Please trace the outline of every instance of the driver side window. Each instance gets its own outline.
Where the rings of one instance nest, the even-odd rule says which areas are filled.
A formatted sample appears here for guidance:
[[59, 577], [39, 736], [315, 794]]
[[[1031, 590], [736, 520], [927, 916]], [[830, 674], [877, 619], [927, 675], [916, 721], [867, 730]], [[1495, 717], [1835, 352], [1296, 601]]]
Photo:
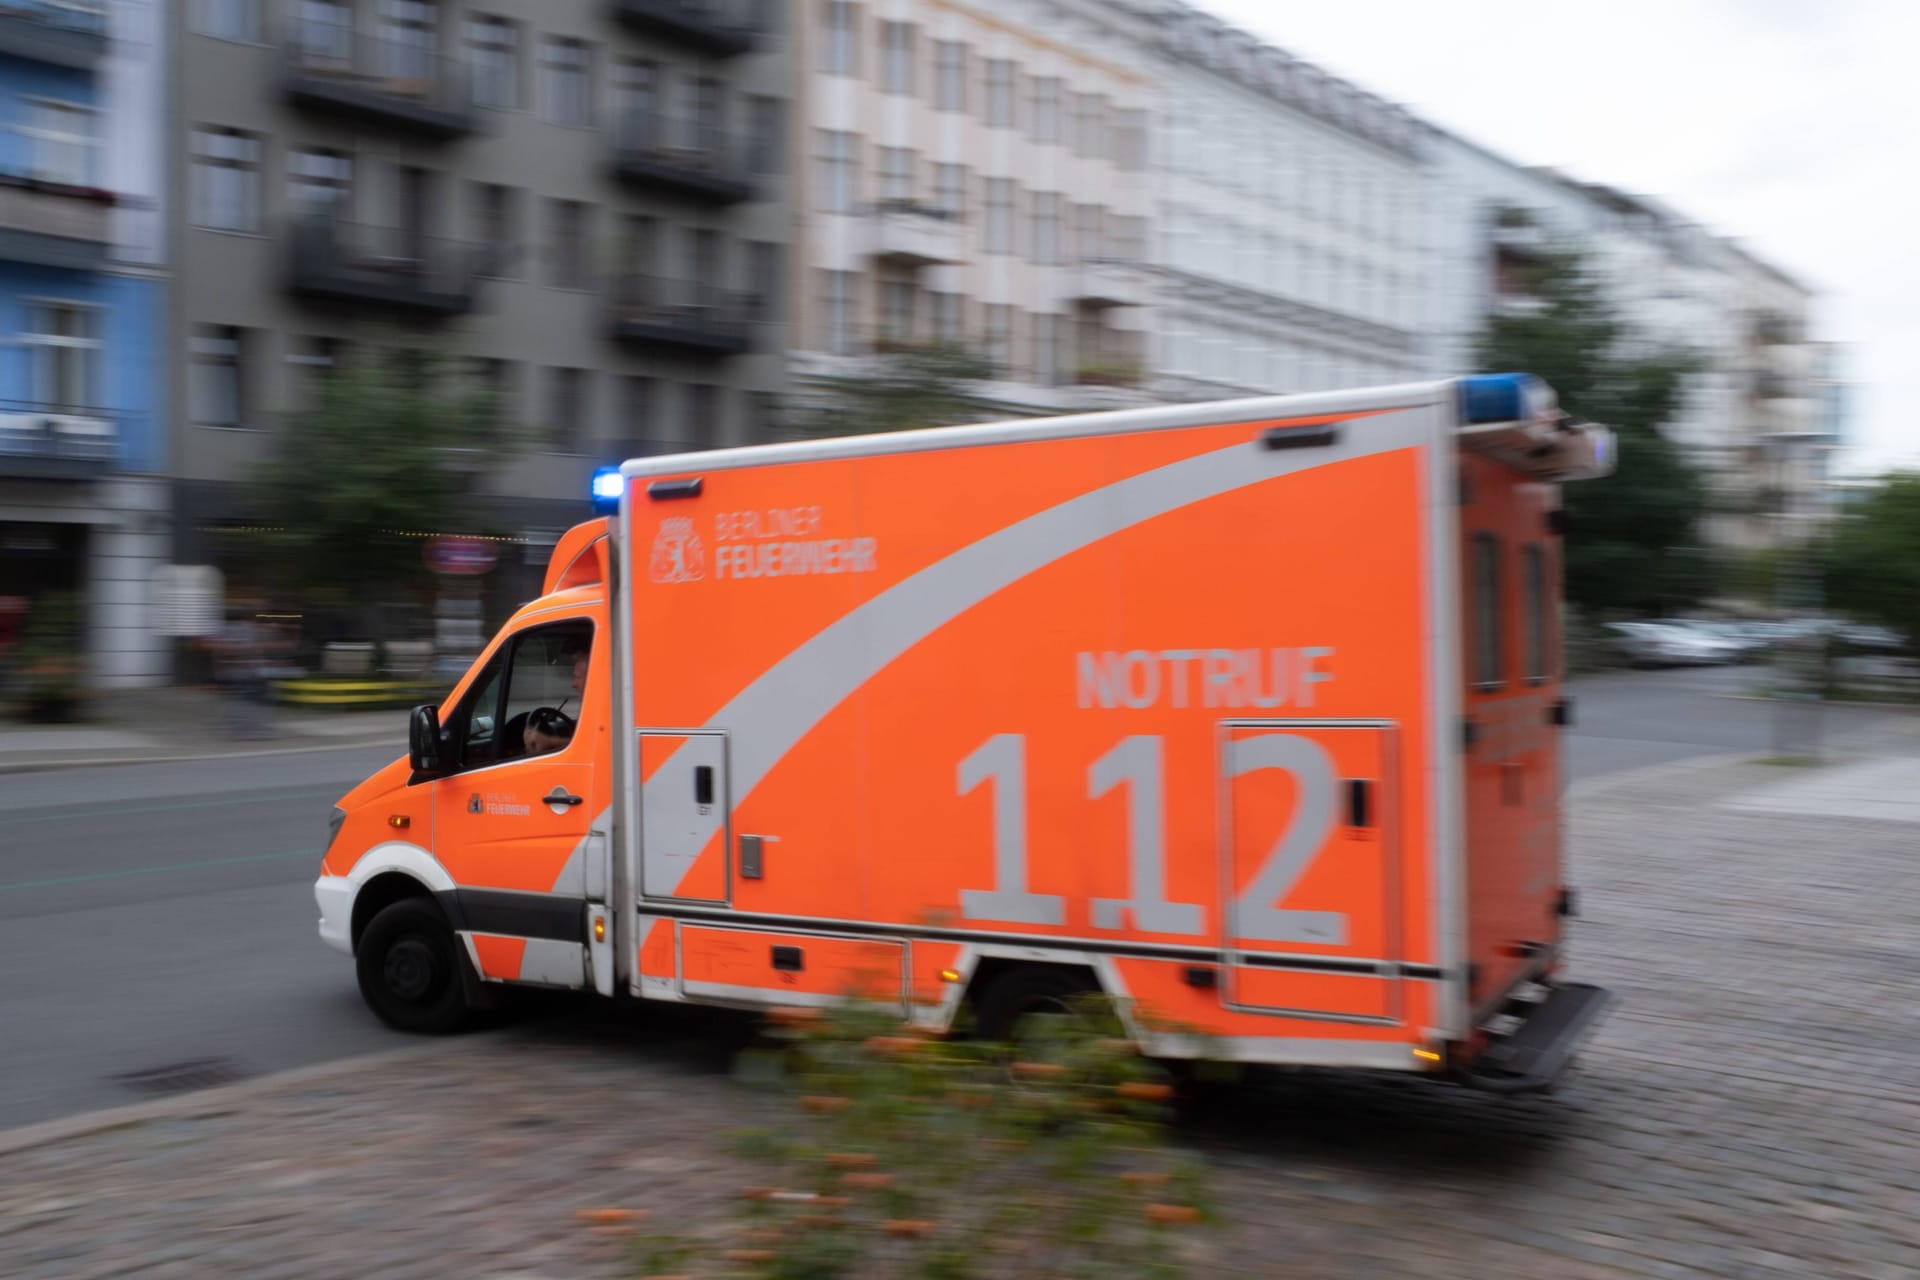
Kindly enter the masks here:
[[444, 735], [460, 770], [468, 770], [528, 755], [528, 724], [540, 731], [533, 739], [535, 752], [561, 749], [571, 737], [572, 724], [581, 715], [583, 690], [591, 655], [593, 628], [590, 621], [576, 620], [532, 628], [515, 636], [499, 649], [446, 724]]

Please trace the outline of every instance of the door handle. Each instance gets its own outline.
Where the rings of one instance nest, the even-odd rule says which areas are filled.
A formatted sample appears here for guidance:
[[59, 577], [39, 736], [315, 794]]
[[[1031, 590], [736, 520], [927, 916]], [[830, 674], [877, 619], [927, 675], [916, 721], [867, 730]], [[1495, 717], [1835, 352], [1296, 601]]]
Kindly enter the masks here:
[[570, 793], [562, 786], [557, 786], [543, 799], [544, 803], [555, 805], [575, 806], [584, 803], [584, 798]]

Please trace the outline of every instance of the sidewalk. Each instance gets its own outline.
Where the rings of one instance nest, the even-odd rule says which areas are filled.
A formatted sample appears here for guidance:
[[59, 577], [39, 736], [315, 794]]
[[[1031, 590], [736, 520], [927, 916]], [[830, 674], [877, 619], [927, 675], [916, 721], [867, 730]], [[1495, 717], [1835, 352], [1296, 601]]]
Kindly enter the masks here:
[[[1846, 744], [1856, 758], [1820, 770], [1709, 760], [1601, 779], [1574, 794], [1569, 829], [1582, 914], [1573, 931], [1571, 975], [1612, 987], [1622, 1000], [1556, 1095], [1510, 1100], [1411, 1079], [1306, 1070], [1234, 1091], [1178, 1133], [1212, 1165], [1220, 1230], [1197, 1236], [1194, 1275], [1432, 1280], [1474, 1277], [1912, 1277], [1920, 1230], [1920, 1015], [1911, 978], [1919, 961], [1920, 877], [1913, 874], [1920, 822], [1806, 811], [1816, 780], [1857, 795], [1863, 768], [1920, 765], [1920, 741], [1908, 727]], [[576, 1221], [577, 1210], [602, 1205], [650, 1210], [646, 1228], [697, 1237], [727, 1219], [740, 1188], [763, 1180], [728, 1147], [728, 1133], [754, 1123], [791, 1123], [791, 1106], [730, 1079], [724, 1063], [744, 1024], [726, 1015], [661, 1007], [590, 1010], [0, 1136], [0, 1272], [13, 1280], [105, 1276], [331, 1280], [340, 1275], [526, 1280], [633, 1277], [616, 1239]]]
[[401, 710], [325, 712], [272, 708], [266, 737], [236, 741], [226, 733], [229, 711], [226, 696], [216, 690], [184, 687], [116, 692], [93, 699], [82, 724], [36, 725], [0, 719], [0, 773], [116, 764], [211, 758], [239, 754], [391, 744], [397, 754], [405, 750], [407, 715]]

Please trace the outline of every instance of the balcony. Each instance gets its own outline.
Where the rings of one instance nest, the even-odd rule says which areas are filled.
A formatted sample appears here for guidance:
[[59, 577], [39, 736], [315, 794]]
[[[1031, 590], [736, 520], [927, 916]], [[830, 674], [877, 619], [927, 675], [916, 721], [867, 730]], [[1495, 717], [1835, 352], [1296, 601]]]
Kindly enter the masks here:
[[28, 177], [0, 173], [0, 260], [75, 270], [96, 270], [105, 265], [111, 241], [111, 211], [115, 200], [109, 192], [48, 182]]
[[959, 262], [965, 259], [965, 228], [958, 216], [947, 210], [907, 200], [890, 200], [877, 204], [873, 221], [873, 256], [882, 261], [913, 268]]
[[614, 0], [615, 17], [632, 29], [675, 41], [695, 50], [718, 57], [730, 57], [745, 53], [754, 46], [754, 32], [747, 21], [745, 5], [738, 0]]
[[105, 0], [0, 0], [0, 53], [30, 61], [82, 70], [91, 70], [105, 53], [108, 41], [108, 15]]
[[484, 260], [483, 247], [426, 236], [407, 228], [379, 227], [321, 217], [292, 224], [287, 237], [289, 260], [288, 287], [295, 295], [314, 300], [402, 309], [424, 316], [451, 316], [468, 312], [473, 305], [476, 280]]
[[284, 91], [294, 105], [358, 122], [407, 131], [423, 138], [446, 140], [470, 134], [476, 127], [464, 68], [454, 60], [433, 55], [424, 47], [392, 40], [357, 35], [333, 24], [295, 23], [284, 50]]
[[750, 200], [754, 193], [742, 156], [741, 148], [719, 130], [696, 122], [674, 120], [654, 114], [636, 114], [618, 121], [613, 131], [613, 172], [620, 181], [715, 205], [730, 205]]
[[119, 455], [120, 431], [115, 415], [99, 409], [0, 400], [0, 475], [17, 478], [56, 479], [85, 479], [111, 470]]
[[1115, 259], [1086, 259], [1077, 264], [1070, 286], [1071, 297], [1080, 305], [1093, 309], [1146, 305], [1150, 300], [1150, 288], [1147, 276], [1137, 265]]
[[608, 324], [610, 336], [619, 343], [641, 347], [668, 348], [684, 354], [723, 356], [745, 353], [751, 347], [751, 304], [747, 295], [730, 293], [699, 283], [642, 276], [616, 278], [608, 294]]

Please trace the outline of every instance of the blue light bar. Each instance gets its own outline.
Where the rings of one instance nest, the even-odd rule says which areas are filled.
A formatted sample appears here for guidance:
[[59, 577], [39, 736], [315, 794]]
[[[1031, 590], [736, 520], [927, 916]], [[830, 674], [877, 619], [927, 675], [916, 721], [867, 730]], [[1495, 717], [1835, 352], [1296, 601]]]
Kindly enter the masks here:
[[1459, 411], [1462, 422], [1468, 425], [1503, 422], [1536, 420], [1552, 412], [1557, 406], [1557, 399], [1551, 387], [1533, 375], [1520, 373], [1469, 376], [1459, 379]]
[[593, 473], [590, 492], [593, 512], [598, 515], [609, 515], [618, 513], [620, 500], [625, 490], [625, 481], [618, 466], [601, 466]]

